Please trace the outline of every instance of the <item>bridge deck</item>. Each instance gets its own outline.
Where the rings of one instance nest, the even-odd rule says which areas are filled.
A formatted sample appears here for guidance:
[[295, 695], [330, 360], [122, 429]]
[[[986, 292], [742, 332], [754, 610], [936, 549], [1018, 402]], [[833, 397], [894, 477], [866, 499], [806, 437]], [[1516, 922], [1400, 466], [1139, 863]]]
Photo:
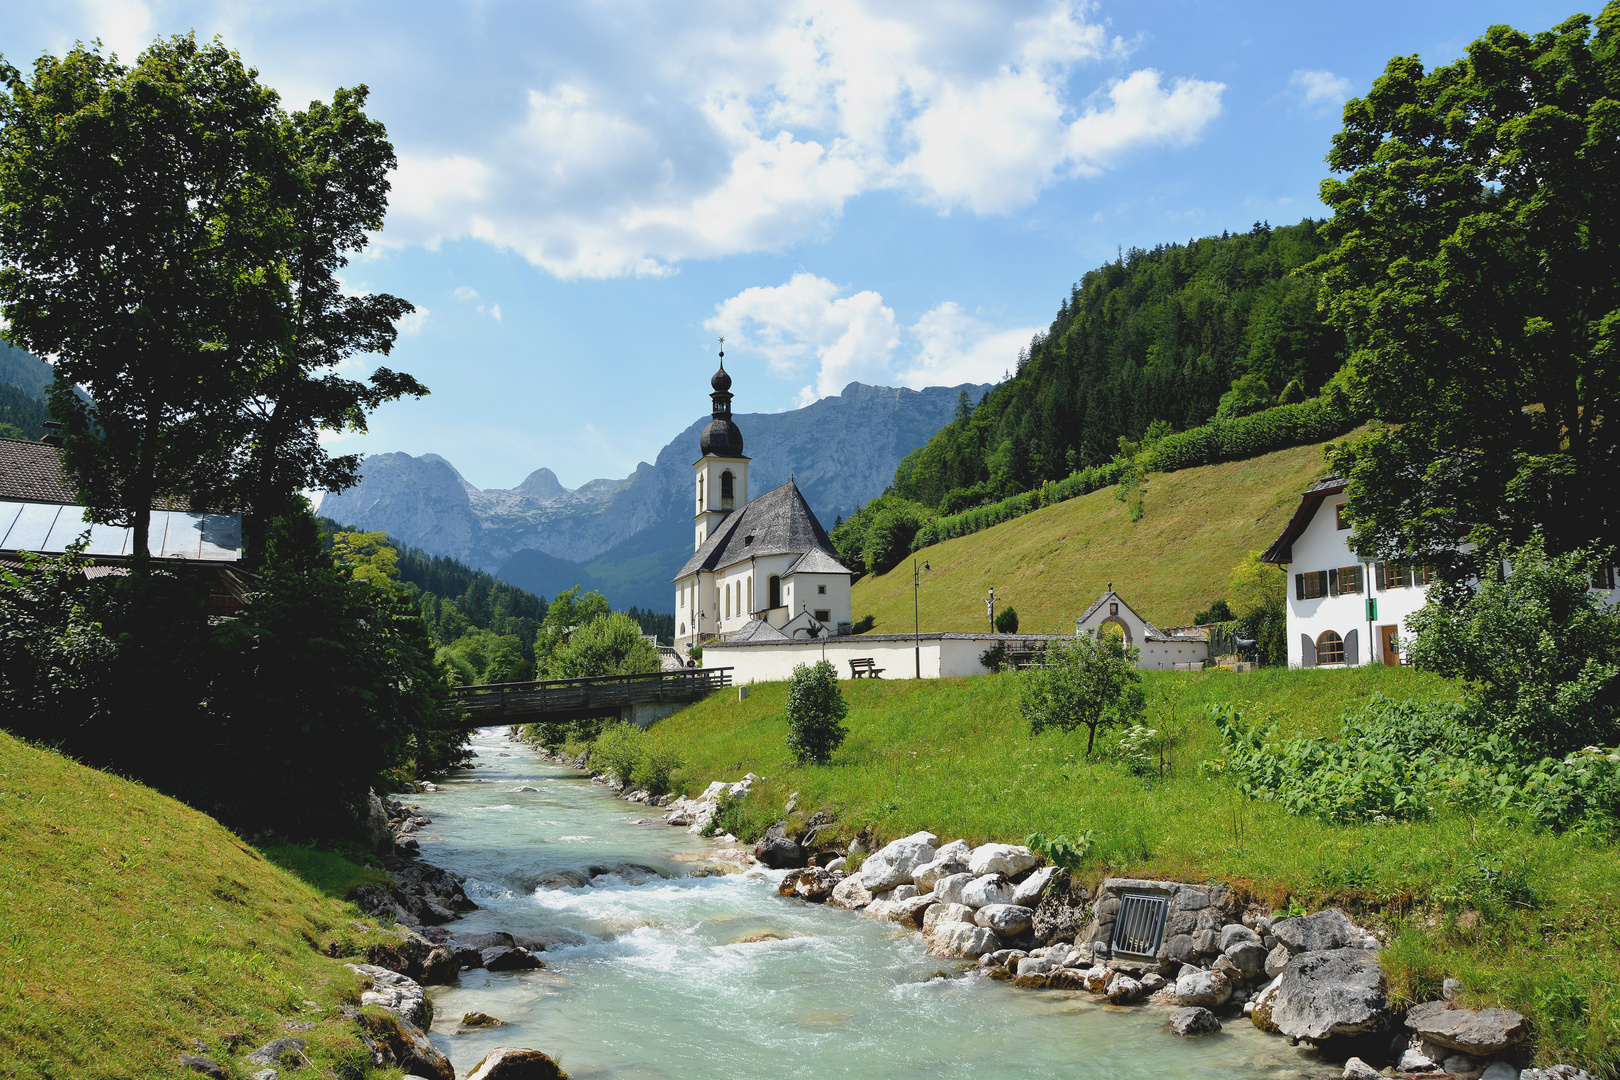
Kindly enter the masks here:
[[562, 722], [611, 715], [634, 705], [693, 702], [730, 683], [731, 667], [683, 669], [679, 671], [577, 679], [479, 685], [453, 688], [452, 696], [463, 705], [469, 726], [487, 726], [506, 723]]

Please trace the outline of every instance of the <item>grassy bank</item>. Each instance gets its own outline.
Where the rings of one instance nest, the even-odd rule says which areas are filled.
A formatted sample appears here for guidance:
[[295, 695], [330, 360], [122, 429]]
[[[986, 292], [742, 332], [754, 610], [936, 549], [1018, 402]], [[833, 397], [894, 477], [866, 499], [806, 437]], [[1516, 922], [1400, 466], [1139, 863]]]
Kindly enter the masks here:
[[[357, 955], [377, 928], [332, 895], [374, 874], [336, 855], [294, 847], [257, 851], [212, 819], [145, 787], [93, 770], [0, 733], [0, 1073], [8, 1077], [197, 1077], [175, 1063], [200, 1038], [217, 1061], [228, 1060], [282, 1034], [283, 1018], [316, 1021], [308, 1057], [324, 1075], [365, 1076], [370, 1063], [345, 1021], [330, 1018], [333, 1005], [358, 1001], [356, 977], [323, 951]], [[309, 875], [324, 891], [271, 862], [273, 857]]]
[[[970, 632], [986, 629], [984, 601], [988, 588], [995, 586], [999, 610], [1010, 604], [1018, 610], [1022, 632], [1072, 632], [1074, 619], [1112, 583], [1141, 614], [1161, 625], [1180, 625], [1225, 593], [1228, 573], [1250, 549], [1264, 549], [1276, 538], [1296, 507], [1300, 493], [1324, 472], [1320, 443], [1272, 453], [1243, 461], [1150, 475], [1144, 483], [1143, 517], [1134, 524], [1114, 488], [1100, 490], [974, 534], [922, 549], [915, 556], [932, 564], [917, 597], [924, 631]], [[853, 588], [854, 615], [874, 614], [876, 632], [909, 632], [913, 626], [911, 564], [909, 559], [887, 574], [862, 578]]]
[[686, 761], [675, 779], [690, 795], [708, 782], [752, 771], [764, 777], [733, 823], [750, 833], [778, 820], [789, 793], [799, 792], [797, 819], [821, 809], [835, 813], [846, 837], [869, 825], [882, 840], [926, 828], [950, 839], [1021, 841], [1029, 833], [1096, 835], [1084, 876], [1137, 875], [1231, 883], [1272, 906], [1342, 904], [1393, 931], [1384, 962], [1397, 996], [1411, 1001], [1436, 996], [1443, 977], [1462, 978], [1474, 1003], [1503, 1003], [1533, 1018], [1541, 1061], [1576, 1061], [1603, 1075], [1615, 1076], [1620, 1049], [1620, 854], [1612, 840], [1576, 832], [1559, 835], [1447, 810], [1419, 823], [1332, 826], [1242, 797], [1230, 783], [1198, 768], [1221, 750], [1206, 707], [1219, 702], [1280, 718], [1287, 733], [1333, 734], [1342, 712], [1378, 692], [1404, 698], [1453, 697], [1458, 688], [1429, 675], [1379, 666], [1352, 670], [1275, 670], [1256, 673], [1146, 673], [1150, 724], [1172, 734], [1165, 779], [1135, 777], [1114, 760], [1084, 760], [1085, 733], [1031, 736], [1017, 711], [1016, 675], [922, 682], [857, 681], [839, 684], [850, 706], [849, 736], [828, 767], [797, 767], [786, 751], [785, 684], [754, 685], [746, 702], [723, 693], [652, 726], [646, 740]]

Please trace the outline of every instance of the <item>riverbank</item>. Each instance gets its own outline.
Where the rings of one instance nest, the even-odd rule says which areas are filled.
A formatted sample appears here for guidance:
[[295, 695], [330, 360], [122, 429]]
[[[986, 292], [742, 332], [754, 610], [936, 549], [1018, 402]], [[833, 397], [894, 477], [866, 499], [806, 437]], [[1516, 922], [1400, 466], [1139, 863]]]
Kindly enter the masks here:
[[648, 729], [646, 744], [684, 760], [673, 780], [682, 794], [696, 795], [713, 779], [733, 780], [752, 770], [762, 778], [722, 822], [723, 828], [751, 841], [779, 820], [795, 835], [818, 812], [833, 819], [825, 840], [846, 842], [865, 829], [881, 842], [924, 829], [970, 842], [1022, 842], [1030, 832], [1096, 837], [1076, 876], [1089, 887], [1112, 875], [1228, 884], [1275, 910], [1341, 907], [1388, 936], [1380, 957], [1395, 1003], [1403, 1006], [1437, 998], [1446, 977], [1462, 981], [1466, 1005], [1511, 1007], [1531, 1018], [1538, 1062], [1576, 1062], [1601, 1075], [1614, 1075], [1620, 1052], [1620, 858], [1611, 839], [1575, 831], [1558, 835], [1442, 808], [1423, 822], [1337, 826], [1287, 814], [1278, 805], [1248, 801], [1230, 784], [1199, 769], [1221, 749], [1204, 708], [1219, 701], [1281, 719], [1286, 733], [1330, 734], [1343, 711], [1378, 692], [1409, 699], [1456, 695], [1456, 687], [1405, 669], [1369, 668], [1350, 671], [1273, 671], [1251, 675], [1148, 673], [1149, 724], [1172, 733], [1164, 777], [1133, 775], [1129, 762], [1083, 759], [1084, 736], [1045, 735], [1032, 739], [1016, 710], [1016, 681], [1011, 675], [919, 683], [845, 682], [849, 736], [829, 767], [796, 767], [785, 750], [784, 685], [751, 686], [747, 699], [721, 693]]

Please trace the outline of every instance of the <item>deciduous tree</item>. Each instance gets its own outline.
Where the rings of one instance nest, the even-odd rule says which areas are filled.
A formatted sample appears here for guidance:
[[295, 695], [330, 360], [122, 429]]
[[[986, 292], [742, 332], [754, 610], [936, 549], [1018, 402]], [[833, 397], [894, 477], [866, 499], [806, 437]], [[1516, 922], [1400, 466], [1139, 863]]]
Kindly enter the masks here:
[[1044, 665], [1024, 671], [1019, 678], [1020, 710], [1035, 734], [1051, 727], [1070, 732], [1084, 726], [1088, 730], [1087, 757], [1092, 753], [1098, 729], [1139, 722], [1146, 707], [1136, 662], [1140, 652], [1115, 633], [1083, 633], [1070, 642], [1054, 642], [1046, 651]]

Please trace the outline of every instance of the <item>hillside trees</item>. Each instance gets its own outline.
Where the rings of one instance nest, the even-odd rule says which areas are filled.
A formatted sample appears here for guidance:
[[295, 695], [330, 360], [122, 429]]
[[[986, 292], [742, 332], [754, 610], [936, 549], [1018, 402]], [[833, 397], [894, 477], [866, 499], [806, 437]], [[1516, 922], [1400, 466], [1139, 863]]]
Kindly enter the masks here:
[[382, 223], [393, 153], [381, 125], [364, 117], [365, 87], [337, 91], [332, 101], [289, 116], [279, 108], [276, 95], [222, 45], [178, 36], [152, 44], [130, 67], [83, 47], [37, 61], [29, 78], [0, 61], [0, 306], [13, 341], [55, 361], [51, 409], [63, 423], [65, 466], [97, 521], [133, 524], [135, 552], [145, 554], [153, 501], [178, 495], [196, 506], [248, 508], [251, 552], [258, 558], [264, 522], [296, 509], [299, 489], [353, 483], [357, 457], [330, 458], [316, 440], [318, 429], [363, 428], [366, 411], [402, 395], [426, 393], [415, 380], [380, 367], [366, 383], [340, 378], [333, 369], [355, 351], [387, 353], [408, 303], [391, 296], [343, 296], [335, 273]]
[[1387, 424], [1338, 449], [1332, 463], [1347, 478], [1353, 545], [1380, 558], [1423, 560], [1457, 580], [1471, 569], [1458, 542], [1522, 544], [1539, 529], [1551, 554], [1620, 541], [1620, 431], [1612, 420], [1620, 380], [1620, 126], [1620, 4], [1611, 2], [1595, 20], [1580, 15], [1538, 35], [1494, 26], [1455, 62], [1427, 72], [1416, 57], [1393, 58], [1366, 97], [1348, 103], [1328, 161], [1341, 177], [1323, 181], [1322, 196], [1335, 213], [1324, 230], [1333, 247], [1317, 264], [1331, 320], [1353, 341], [1348, 383], [1359, 406]]

